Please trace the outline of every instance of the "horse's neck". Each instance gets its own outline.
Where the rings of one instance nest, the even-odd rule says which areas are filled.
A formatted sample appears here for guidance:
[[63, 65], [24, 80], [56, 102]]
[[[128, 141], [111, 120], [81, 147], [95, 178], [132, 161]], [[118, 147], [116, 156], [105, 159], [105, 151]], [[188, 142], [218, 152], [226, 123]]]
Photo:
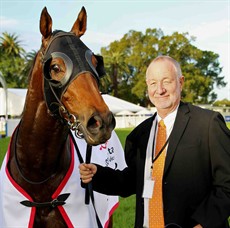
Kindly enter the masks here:
[[[16, 146], [19, 162], [25, 167], [29, 164], [38, 169], [38, 171], [40, 167], [47, 167], [43, 169], [50, 169], [57, 164], [57, 160], [64, 157], [65, 146], [68, 130], [62, 123], [50, 115], [48, 112], [46, 104], [44, 100], [43, 91], [42, 73], [41, 70], [33, 70], [32, 75], [28, 90], [24, 109], [23, 114], [19, 128]], [[36, 67], [36, 61], [34, 66]], [[37, 68], [41, 69], [41, 67], [37, 67]]]
[[[50, 155], [53, 159], [55, 155], [60, 157], [60, 153], [63, 151], [68, 132], [68, 129], [59, 121], [53, 117], [50, 116], [47, 112], [46, 104], [43, 102], [39, 102], [36, 108], [29, 106], [30, 107], [25, 106], [24, 113], [20, 123], [17, 141], [17, 146], [21, 152], [27, 154], [33, 158], [35, 154], [42, 157], [45, 155], [46, 159], [48, 159]], [[34, 101], [33, 105], [36, 105]], [[37, 157], [35, 160], [39, 159]]]

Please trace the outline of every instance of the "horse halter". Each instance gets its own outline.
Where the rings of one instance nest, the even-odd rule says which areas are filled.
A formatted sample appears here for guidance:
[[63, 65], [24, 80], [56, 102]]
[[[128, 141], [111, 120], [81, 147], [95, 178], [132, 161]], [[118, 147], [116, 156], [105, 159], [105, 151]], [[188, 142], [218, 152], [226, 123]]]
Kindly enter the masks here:
[[[44, 92], [45, 100], [49, 110], [53, 116], [56, 116], [68, 124], [69, 128], [76, 131], [78, 136], [80, 135], [78, 128], [80, 124], [75, 115], [69, 113], [61, 101], [64, 93], [67, 89], [70, 83], [77, 77], [81, 74], [87, 72], [94, 76], [98, 83], [100, 79], [105, 73], [103, 61], [103, 57], [102, 56], [94, 55], [93, 53], [76, 35], [70, 32], [64, 32], [59, 30], [54, 32], [52, 37], [43, 55], [43, 65], [44, 87]], [[55, 80], [51, 78], [50, 71], [50, 64], [53, 58], [57, 58], [57, 57], [62, 59], [66, 67], [66, 71], [64, 77], [60, 80]], [[92, 56], [95, 56], [98, 62], [96, 69], [92, 62]]]

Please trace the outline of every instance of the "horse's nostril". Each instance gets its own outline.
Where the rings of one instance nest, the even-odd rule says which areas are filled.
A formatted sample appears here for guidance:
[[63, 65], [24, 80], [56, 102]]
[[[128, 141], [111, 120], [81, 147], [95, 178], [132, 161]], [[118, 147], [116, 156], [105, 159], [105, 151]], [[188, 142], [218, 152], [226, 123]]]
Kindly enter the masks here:
[[111, 123], [111, 127], [114, 129], [116, 125], [116, 120], [113, 114], [112, 113], [112, 117], [110, 118], [112, 118]]
[[91, 129], [100, 128], [102, 124], [101, 123], [101, 118], [98, 116], [94, 116], [90, 118], [88, 122], [87, 127]]
[[110, 113], [104, 118], [100, 117], [102, 116], [96, 115], [92, 116], [88, 121], [87, 126], [88, 131], [94, 134], [98, 133], [99, 130], [106, 129], [113, 129], [115, 126], [115, 119], [112, 113]]

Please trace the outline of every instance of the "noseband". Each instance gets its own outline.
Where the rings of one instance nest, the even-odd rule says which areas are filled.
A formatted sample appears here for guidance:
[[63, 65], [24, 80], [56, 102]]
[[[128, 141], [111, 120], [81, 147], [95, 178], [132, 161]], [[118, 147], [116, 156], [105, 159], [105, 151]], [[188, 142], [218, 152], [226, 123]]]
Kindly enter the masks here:
[[[48, 109], [52, 115], [57, 117], [67, 123], [69, 128], [75, 131], [77, 136], [82, 136], [79, 130], [80, 123], [77, 119], [77, 117], [69, 112], [61, 102], [63, 94], [64, 94], [71, 82], [75, 79], [81, 74], [88, 72], [95, 78], [98, 84], [101, 76], [105, 75], [103, 60], [102, 56], [95, 55], [93, 53], [75, 34], [61, 31], [55, 31], [43, 55], [43, 65], [44, 87], [44, 95], [45, 99]], [[66, 70], [64, 77], [60, 80], [52, 79], [50, 72], [50, 64], [53, 58], [57, 58], [57, 57], [62, 59], [65, 64]], [[98, 63], [96, 69], [92, 62], [92, 56], [94, 55], [96, 57]]]

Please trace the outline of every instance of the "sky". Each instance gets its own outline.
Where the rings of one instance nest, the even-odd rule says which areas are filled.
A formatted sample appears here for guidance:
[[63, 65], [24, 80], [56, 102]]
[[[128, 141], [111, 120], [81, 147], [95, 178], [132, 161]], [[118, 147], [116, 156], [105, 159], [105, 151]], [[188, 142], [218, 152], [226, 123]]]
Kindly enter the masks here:
[[80, 1], [76, 0], [4, 0], [0, 0], [0, 35], [3, 32], [14, 33], [18, 36], [24, 49], [28, 52], [34, 50], [38, 50], [41, 44], [41, 35], [39, 29], [39, 22], [42, 9], [46, 7], [53, 21], [53, 30], [58, 29], [66, 31], [70, 31], [83, 5], [87, 12], [87, 30], [85, 34], [81, 39], [94, 53], [100, 53], [100, 48], [108, 46], [112, 42], [120, 39], [131, 30], [140, 31], [144, 33], [147, 28], [153, 28], [162, 29], [165, 35], [171, 35], [173, 32], [186, 33], [197, 38], [193, 44], [200, 49], [214, 52], [218, 54], [220, 65], [223, 69], [221, 76], [224, 76], [224, 81], [228, 83], [226, 87], [221, 89], [215, 88], [219, 100], [226, 98], [230, 100], [230, 0], [84, 0]]

